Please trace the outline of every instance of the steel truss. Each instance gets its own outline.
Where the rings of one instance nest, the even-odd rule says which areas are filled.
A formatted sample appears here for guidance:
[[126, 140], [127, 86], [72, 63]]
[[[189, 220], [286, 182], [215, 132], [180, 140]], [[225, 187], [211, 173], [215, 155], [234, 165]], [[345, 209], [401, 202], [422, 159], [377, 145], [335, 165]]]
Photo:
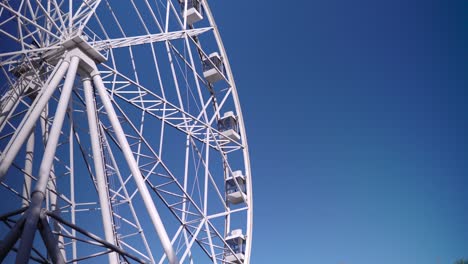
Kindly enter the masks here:
[[[57, 1], [0, 1], [0, 41], [2, 48], [0, 55], [0, 152], [1, 216], [0, 261], [74, 263], [95, 259], [115, 263], [249, 263], [251, 250], [253, 207], [250, 165], [246, 134], [236, 88], [225, 50], [207, 1], [201, 0], [202, 21], [190, 25], [185, 15], [190, 7], [188, 1], [150, 0], [113, 1], [109, 0]], [[245, 180], [245, 194], [239, 204], [227, 200], [226, 182], [235, 170], [242, 170]], [[233, 111], [238, 121], [240, 140], [228, 137], [217, 126], [224, 112]], [[212, 52], [218, 52], [223, 60], [224, 70], [210, 62], [221, 77], [217, 83], [210, 83], [204, 76], [203, 65]], [[242, 229], [245, 237], [243, 257], [237, 256], [238, 250], [225, 240], [233, 229]], [[226, 253], [236, 257], [227, 261]], [[35, 239], [38, 230], [42, 241]]]

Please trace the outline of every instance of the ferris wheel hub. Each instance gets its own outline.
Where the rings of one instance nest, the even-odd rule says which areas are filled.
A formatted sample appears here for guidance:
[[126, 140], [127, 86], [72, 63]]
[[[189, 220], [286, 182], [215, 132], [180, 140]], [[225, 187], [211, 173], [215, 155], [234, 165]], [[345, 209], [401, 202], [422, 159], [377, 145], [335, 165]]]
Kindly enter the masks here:
[[77, 48], [98, 64], [106, 61], [108, 59], [98, 51], [91, 46], [88, 42], [88, 37], [85, 35], [81, 34], [77, 34], [66, 40], [62, 43], [62, 46], [67, 50], [71, 50], [75, 48]]
[[91, 45], [88, 41], [88, 36], [78, 33], [68, 38], [61, 43], [61, 48], [57, 49], [51, 50], [42, 55], [42, 59], [52, 65], [57, 65], [60, 59], [64, 59], [69, 60], [70, 58], [75, 56], [80, 58], [80, 62], [78, 72], [82, 76], [87, 75], [96, 70], [97, 72], [96, 65], [101, 63], [107, 61], [107, 58], [100, 52]]

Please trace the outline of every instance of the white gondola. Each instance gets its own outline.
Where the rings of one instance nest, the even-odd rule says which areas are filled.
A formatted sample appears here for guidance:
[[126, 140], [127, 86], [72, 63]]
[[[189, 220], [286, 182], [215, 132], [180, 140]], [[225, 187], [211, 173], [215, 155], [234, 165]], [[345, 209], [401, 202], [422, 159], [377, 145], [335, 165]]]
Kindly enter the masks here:
[[[184, 14], [187, 20], [187, 24], [191, 25], [203, 19], [201, 4], [199, 0], [188, 0], [187, 5], [187, 10]], [[181, 6], [182, 10], [185, 10], [185, 2], [184, 0], [181, 2]]]
[[[236, 230], [232, 230], [230, 235], [226, 237], [226, 242], [229, 247], [230, 248], [226, 248], [224, 258], [226, 262], [231, 263], [243, 263], [245, 258], [245, 237], [242, 233], [242, 229], [234, 229]], [[231, 251], [230, 249], [232, 249], [232, 253]]]
[[231, 176], [229, 176], [226, 180], [226, 190], [227, 200], [232, 204], [238, 204], [242, 202], [246, 199], [246, 194], [245, 177], [242, 173], [242, 171], [238, 170], [239, 171], [234, 171]]
[[206, 80], [211, 83], [214, 83], [224, 78], [222, 73], [224, 72], [224, 65], [222, 59], [218, 53], [216, 52], [215, 52], [210, 54], [208, 58], [203, 60], [203, 74]]
[[225, 113], [221, 119], [219, 119], [218, 124], [218, 129], [221, 133], [224, 136], [230, 139], [235, 141], [239, 141], [240, 140], [240, 136], [238, 130], [238, 124], [237, 119], [232, 111], [230, 111]]

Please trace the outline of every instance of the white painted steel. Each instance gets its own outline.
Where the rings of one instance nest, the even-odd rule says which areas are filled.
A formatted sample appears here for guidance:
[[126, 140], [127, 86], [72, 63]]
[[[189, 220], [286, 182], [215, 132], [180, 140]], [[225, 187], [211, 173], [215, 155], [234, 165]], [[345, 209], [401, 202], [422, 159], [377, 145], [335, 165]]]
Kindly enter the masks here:
[[113, 128], [115, 130], [115, 134], [134, 179], [144, 203], [149, 216], [158, 235], [164, 249], [171, 264], [175, 264], [178, 263], [177, 257], [173, 248], [162, 221], [156, 208], [146, 185], [143, 177], [135, 160], [131, 149], [125, 136], [125, 134], [118, 119], [111, 101], [99, 73], [92, 73], [92, 77], [94, 85], [98, 93], [106, 111]]
[[62, 93], [56, 109], [53, 123], [48, 137], [46, 146], [39, 170], [38, 180], [31, 195], [31, 203], [26, 214], [27, 216], [23, 230], [18, 251], [16, 258], [16, 263], [26, 263], [29, 257], [38, 223], [42, 203], [46, 196], [47, 187], [50, 177], [56, 150], [69, 101], [71, 96], [74, 80], [77, 70], [79, 61], [79, 57], [72, 57], [68, 70]]
[[[45, 194], [46, 189], [53, 164], [53, 162], [62, 127], [71, 95], [78, 66], [80, 59], [77, 57], [72, 57], [70, 61], [70, 67], [69, 67], [59, 102], [57, 106], [52, 126], [48, 135], [46, 148], [45, 149], [39, 172], [38, 180], [33, 191], [33, 192], [40, 192]], [[37, 111], [39, 114], [41, 109]]]
[[22, 80], [17, 83], [14, 88], [8, 91], [7, 92], [3, 98], [2, 98], [0, 106], [0, 131], [2, 131], [6, 123], [6, 122], [12, 114], [18, 105], [20, 101], [20, 98], [24, 93], [28, 85], [24, 85], [24, 81]]
[[[104, 174], [105, 170], [104, 166], [99, 132], [97, 119], [93, 92], [90, 78], [84, 77], [83, 83], [87, 114], [89, 129], [91, 140], [92, 153], [93, 157], [96, 181], [103, 224], [105, 237], [106, 241], [112, 244], [115, 244], [115, 240], [113, 227], [112, 216], [110, 205], [110, 199], [108, 195], [106, 178]], [[108, 253], [109, 263], [117, 263], [118, 259], [116, 253]]]
[[31, 180], [33, 168], [34, 147], [35, 139], [35, 134], [33, 131], [29, 137], [26, 146], [25, 162], [24, 169], [23, 197], [27, 199], [23, 199], [22, 203], [23, 207], [28, 206], [29, 204], [31, 190], [31, 186], [32, 180]]
[[251, 252], [252, 237], [253, 219], [253, 205], [252, 184], [250, 162], [249, 152], [248, 148], [246, 131], [243, 119], [243, 116], [239, 99], [236, 86], [234, 81], [234, 77], [231, 69], [227, 54], [222, 41], [221, 36], [218, 30], [216, 25], [212, 14], [210, 9], [208, 5], [205, 6], [205, 11], [210, 21], [210, 25], [214, 28], [215, 38], [216, 36], [216, 41], [220, 50], [221, 56], [224, 60], [225, 67], [227, 76], [231, 82], [232, 91], [236, 109], [239, 124], [239, 128], [242, 142], [244, 142], [243, 154], [244, 162], [244, 168], [246, 180], [246, 188], [249, 195], [247, 202], [249, 208], [247, 220], [246, 241], [245, 263], [249, 263]]
[[[201, 0], [199, 16], [188, 9], [187, 1], [167, 0], [158, 1], [142, 0], [34, 1], [0, 1], [0, 43], [8, 43], [0, 54], [0, 86], [1, 103], [0, 138], [6, 145], [0, 145], [0, 196], [19, 200], [18, 206], [26, 206], [31, 196], [29, 184], [43, 187], [45, 203], [38, 206], [37, 198], [33, 208], [53, 211], [77, 226], [89, 226], [87, 222], [100, 221], [104, 223], [98, 235], [128, 253], [150, 263], [213, 263], [225, 264], [230, 262], [249, 263], [252, 243], [253, 206], [251, 173], [246, 133], [236, 86], [225, 50], [207, 0]], [[61, 251], [67, 262], [76, 263], [78, 259], [94, 258], [99, 262], [129, 261], [121, 254], [104, 252], [100, 247], [83, 250], [81, 245], [90, 241], [71, 228], [50, 220], [60, 244], [66, 247]], [[227, 235], [236, 228], [245, 230], [246, 252], [236, 254], [226, 242]], [[227, 195], [225, 184], [237, 169], [244, 171], [245, 193]], [[229, 129], [220, 133], [217, 126], [222, 113], [231, 112], [237, 121], [240, 130]], [[76, 76], [63, 78], [73, 56], [80, 57], [76, 73], [86, 81], [71, 88]], [[219, 54], [224, 66], [204, 72], [202, 63], [210, 54]], [[35, 86], [29, 88], [11, 69], [30, 69], [25, 75], [31, 76]], [[23, 152], [31, 153], [34, 137], [36, 141], [32, 163], [24, 158]], [[26, 260], [28, 246], [20, 246], [20, 259]], [[32, 133], [39, 119], [43, 133]], [[66, 99], [67, 91], [71, 91], [66, 108], [60, 102]], [[94, 94], [88, 76], [92, 78], [98, 96]], [[37, 227], [28, 224], [29, 233]], [[15, 185], [18, 178], [26, 182]], [[63, 115], [50, 116], [49, 112]], [[44, 176], [48, 167], [50, 175]], [[31, 234], [23, 236], [27, 241]], [[149, 221], [139, 221], [149, 217]]]
[[41, 114], [42, 111], [48, 102], [68, 68], [69, 64], [69, 60], [63, 60], [60, 65], [57, 71], [54, 75], [51, 75], [51, 79], [43, 90], [42, 88], [42, 93], [38, 96], [15, 133], [2, 153], [0, 164], [0, 180], [1, 182], [17, 154], [34, 127], [36, 122]]

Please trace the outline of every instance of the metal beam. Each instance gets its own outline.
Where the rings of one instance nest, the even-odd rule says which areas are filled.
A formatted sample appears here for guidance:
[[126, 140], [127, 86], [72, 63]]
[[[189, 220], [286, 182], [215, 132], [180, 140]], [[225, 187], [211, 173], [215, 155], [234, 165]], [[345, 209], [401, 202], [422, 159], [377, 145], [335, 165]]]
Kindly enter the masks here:
[[51, 230], [48, 222], [43, 211], [40, 216], [40, 221], [39, 230], [42, 238], [47, 249], [47, 251], [49, 255], [53, 262], [54, 263], [61, 264], [65, 264], [64, 256], [62, 255], [61, 250], [59, 247], [59, 241], [56, 239]]
[[121, 125], [105, 87], [99, 72], [94, 72], [92, 76], [95, 87], [100, 97], [112, 126], [115, 132], [116, 139], [118, 141], [130, 170], [132, 174], [149, 216], [158, 235], [164, 250], [168, 257], [169, 263], [174, 264], [179, 263], [177, 257], [158, 212], [149, 192], [144, 179], [140, 171]]
[[[101, 147], [99, 131], [97, 122], [95, 102], [90, 78], [84, 78], [83, 81], [84, 92], [86, 104], [86, 109], [89, 127], [94, 165], [97, 188], [105, 237], [106, 241], [112, 244], [115, 244], [115, 240], [113, 226], [111, 209], [109, 204], [110, 200], [108, 194], [106, 177], [104, 174], [105, 170], [103, 162], [103, 151]], [[115, 253], [111, 253], [108, 255], [110, 263], [118, 263], [118, 257]]]
[[28, 206], [29, 204], [30, 195], [31, 191], [31, 184], [32, 178], [31, 180], [33, 165], [34, 147], [35, 139], [35, 135], [34, 130], [30, 135], [27, 142], [26, 147], [25, 163], [24, 168], [24, 172], [23, 193], [23, 198], [22, 203], [23, 207]]
[[21, 123], [5, 148], [0, 158], [0, 183], [6, 174], [17, 154], [24, 143], [29, 136], [44, 108], [48, 102], [64, 75], [69, 66], [70, 62], [67, 60], [63, 60], [57, 70], [52, 76], [46, 87], [42, 89], [42, 93], [37, 97]]
[[102, 50], [110, 48], [119, 48], [138, 45], [147, 44], [157, 42], [161, 42], [169, 40], [182, 39], [187, 35], [191, 37], [199, 35], [208, 31], [212, 29], [211, 27], [206, 27], [204, 28], [199, 28], [195, 29], [185, 30], [163, 33], [143, 35], [139, 36], [131, 37], [120, 38], [90, 42], [91, 46], [98, 50]]
[[122, 249], [112, 244], [111, 244], [104, 240], [99, 238], [98, 236], [83, 229], [78, 226], [66, 221], [59, 216], [50, 212], [46, 212], [46, 214], [55, 220], [66, 226], [67, 226], [88, 237], [100, 243], [106, 247], [122, 255], [132, 259], [140, 263], [144, 263], [146, 262], [128, 253]]
[[80, 59], [77, 57], [72, 57], [64, 85], [63, 86], [62, 93], [58, 103], [53, 123], [49, 135], [41, 164], [37, 183], [31, 196], [31, 204], [26, 214], [27, 219], [24, 227], [16, 260], [16, 264], [22, 264], [28, 262], [34, 238], [36, 231], [41, 209], [45, 194], [54, 158], [67, 108], [69, 103], [78, 66]]

